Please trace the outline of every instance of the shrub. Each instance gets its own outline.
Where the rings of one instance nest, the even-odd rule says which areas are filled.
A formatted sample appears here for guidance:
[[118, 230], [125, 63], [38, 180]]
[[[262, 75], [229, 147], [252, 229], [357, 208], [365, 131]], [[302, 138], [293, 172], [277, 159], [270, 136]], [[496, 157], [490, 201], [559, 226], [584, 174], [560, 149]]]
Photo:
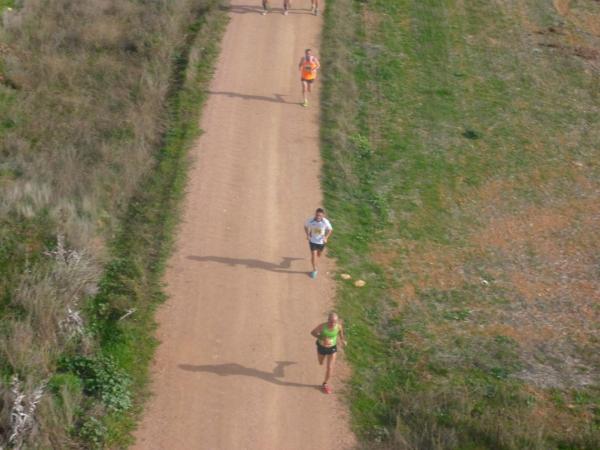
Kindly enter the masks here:
[[72, 372], [78, 375], [81, 379], [83, 383], [85, 393], [99, 398], [109, 410], [118, 411], [123, 411], [128, 409], [132, 406], [130, 387], [131, 381], [128, 375], [122, 370], [118, 366], [112, 357], [105, 356], [101, 356], [97, 358], [89, 358], [82, 356], [75, 356], [77, 357], [65, 358], [61, 363], [61, 368]]
[[103, 447], [103, 443], [106, 439], [108, 432], [107, 427], [98, 419], [94, 417], [89, 417], [81, 426], [78, 431], [78, 435], [82, 440], [95, 449]]

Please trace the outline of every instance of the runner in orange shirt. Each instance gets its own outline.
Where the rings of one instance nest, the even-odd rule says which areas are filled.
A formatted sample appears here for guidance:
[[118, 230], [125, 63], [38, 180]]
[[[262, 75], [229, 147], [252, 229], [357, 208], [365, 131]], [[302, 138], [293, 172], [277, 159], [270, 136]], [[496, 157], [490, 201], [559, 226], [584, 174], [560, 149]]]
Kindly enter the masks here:
[[302, 106], [307, 107], [308, 105], [308, 99], [307, 95], [311, 92], [311, 86], [316, 79], [317, 72], [320, 68], [320, 62], [312, 53], [311, 49], [305, 49], [305, 55], [301, 59], [298, 66], [301, 73], [301, 78], [303, 98]]

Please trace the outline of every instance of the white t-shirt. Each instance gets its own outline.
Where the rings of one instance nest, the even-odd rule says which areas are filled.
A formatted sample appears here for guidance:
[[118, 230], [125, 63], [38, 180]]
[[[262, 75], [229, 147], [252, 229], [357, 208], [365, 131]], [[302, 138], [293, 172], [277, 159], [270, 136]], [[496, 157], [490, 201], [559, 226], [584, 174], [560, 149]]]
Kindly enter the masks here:
[[310, 242], [317, 244], [324, 244], [324, 237], [332, 227], [329, 221], [325, 217], [320, 221], [318, 221], [313, 218], [306, 220], [305, 227], [309, 229]]

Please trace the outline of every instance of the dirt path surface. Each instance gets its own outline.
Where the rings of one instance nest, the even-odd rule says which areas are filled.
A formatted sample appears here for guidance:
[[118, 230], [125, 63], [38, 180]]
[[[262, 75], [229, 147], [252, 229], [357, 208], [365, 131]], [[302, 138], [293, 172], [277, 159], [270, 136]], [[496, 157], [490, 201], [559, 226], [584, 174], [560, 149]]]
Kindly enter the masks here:
[[[282, 16], [279, 3], [270, 2], [275, 10], [267, 16], [260, 16], [259, 0], [233, 0], [229, 25], [201, 125], [205, 132], [192, 152], [195, 162], [190, 174], [182, 222], [166, 277], [169, 300], [158, 313], [160, 343], [153, 367], [153, 391], [133, 449], [256, 449], [265, 450], [350, 448], [355, 441], [348, 428], [346, 413], [336, 395], [325, 395], [318, 390], [325, 370], [317, 365], [311, 329], [324, 319], [333, 297], [333, 282], [327, 278], [327, 262], [322, 263], [319, 280], [309, 279], [310, 262], [307, 243], [303, 235], [303, 223], [321, 202], [319, 179], [318, 118], [317, 97], [313, 95], [311, 107], [302, 109], [297, 63], [306, 47], [318, 48], [322, 18], [310, 15], [308, 9], [291, 11], [288, 16]], [[309, 8], [309, 0], [295, 0], [293, 7]], [[341, 387], [338, 377], [332, 381], [335, 389]]]

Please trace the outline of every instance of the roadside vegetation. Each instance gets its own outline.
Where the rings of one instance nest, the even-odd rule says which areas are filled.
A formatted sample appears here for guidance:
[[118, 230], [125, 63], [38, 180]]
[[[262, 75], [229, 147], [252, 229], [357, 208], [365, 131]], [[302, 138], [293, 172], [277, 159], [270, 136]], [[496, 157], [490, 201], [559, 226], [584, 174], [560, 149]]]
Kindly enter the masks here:
[[337, 306], [347, 322], [350, 344], [346, 353], [353, 372], [348, 394], [354, 428], [365, 448], [427, 449], [600, 449], [599, 269], [600, 169], [600, 3], [590, 0], [566, 1], [328, 0], [322, 54], [324, 82], [322, 143], [325, 162], [323, 182], [328, 210], [337, 230], [330, 247], [340, 270], [368, 281], [362, 290], [340, 279]]
[[6, 9], [10, 9], [14, 8], [15, 4], [15, 0], [0, 0], [0, 12], [1, 12]]
[[5, 12], [0, 41], [0, 448], [97, 448], [126, 446], [146, 393], [147, 370], [155, 343], [153, 337], [153, 309], [162, 299], [160, 279], [185, 178], [187, 148], [199, 131], [196, 126], [203, 99], [203, 89], [209, 78], [226, 18], [218, 0], [189, 0], [142, 2], [105, 0], [101, 1], [31, 0], [0, 5], [16, 7]]

